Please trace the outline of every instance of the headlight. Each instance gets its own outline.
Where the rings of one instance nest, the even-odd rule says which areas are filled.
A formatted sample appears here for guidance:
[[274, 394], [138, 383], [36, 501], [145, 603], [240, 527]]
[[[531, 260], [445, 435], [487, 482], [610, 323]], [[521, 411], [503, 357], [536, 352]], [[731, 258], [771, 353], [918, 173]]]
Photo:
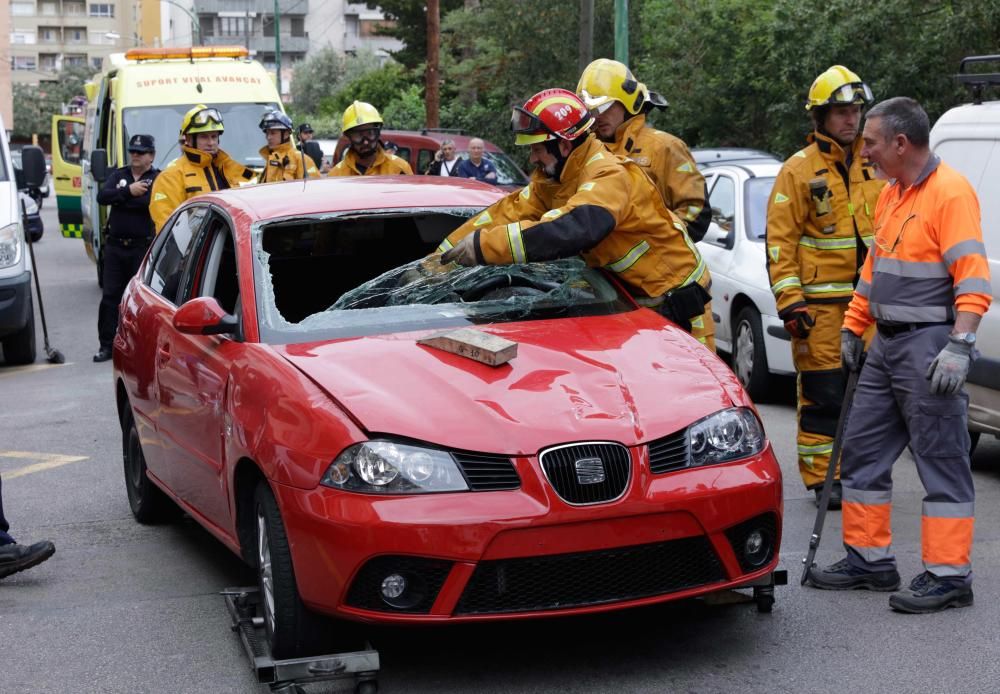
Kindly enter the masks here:
[[19, 227], [16, 223], [0, 228], [0, 267], [7, 267], [15, 265], [20, 261], [22, 239], [19, 231]]
[[408, 494], [459, 491], [468, 490], [468, 485], [458, 465], [449, 453], [439, 450], [381, 440], [374, 440], [349, 447], [336, 458], [321, 480], [321, 484], [335, 488], [353, 491], [384, 494]]
[[758, 453], [764, 448], [764, 433], [754, 413], [748, 408], [732, 408], [718, 412], [703, 419], [690, 426], [688, 430], [691, 467], [724, 462], [747, 457]]

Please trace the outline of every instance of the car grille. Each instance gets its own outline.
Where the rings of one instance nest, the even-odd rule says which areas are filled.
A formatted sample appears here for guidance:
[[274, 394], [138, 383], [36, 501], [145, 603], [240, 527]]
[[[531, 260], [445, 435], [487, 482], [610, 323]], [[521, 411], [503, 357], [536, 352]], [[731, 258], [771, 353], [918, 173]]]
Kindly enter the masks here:
[[481, 491], [512, 490], [520, 487], [520, 479], [509, 457], [478, 453], [452, 451], [451, 454], [461, 468], [472, 491]]
[[456, 608], [456, 614], [489, 614], [559, 609], [601, 604], [659, 595], [725, 580], [724, 571], [707, 537], [694, 537], [665, 542], [562, 555], [479, 562]]
[[652, 442], [648, 445], [649, 453], [649, 461], [651, 472], [657, 474], [685, 468], [689, 463], [687, 430], [685, 429]]
[[569, 503], [579, 505], [601, 503], [616, 499], [624, 493], [630, 477], [631, 461], [628, 449], [620, 444], [610, 443], [581, 443], [552, 448], [542, 452], [539, 457], [541, 465], [549, 481], [560, 497]]
[[[353, 607], [386, 612], [429, 613], [438, 594], [452, 567], [452, 561], [397, 555], [386, 555], [372, 558], [361, 568], [350, 587], [346, 602]], [[403, 575], [407, 583], [407, 591], [393, 604], [383, 598], [381, 588], [383, 580], [391, 574]]]

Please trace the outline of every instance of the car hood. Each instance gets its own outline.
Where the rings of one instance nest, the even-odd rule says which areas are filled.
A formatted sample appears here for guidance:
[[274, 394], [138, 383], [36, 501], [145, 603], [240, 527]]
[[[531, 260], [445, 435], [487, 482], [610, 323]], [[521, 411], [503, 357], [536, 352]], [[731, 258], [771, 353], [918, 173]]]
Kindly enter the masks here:
[[558, 443], [587, 440], [615, 440], [630, 446], [667, 435], [734, 402], [718, 375], [728, 372], [713, 353], [648, 309], [611, 316], [539, 321], [484, 326], [479, 329], [518, 342], [518, 355], [507, 364], [495, 368], [415, 342], [430, 332], [398, 334], [273, 347], [345, 408], [369, 434], [391, 434], [460, 449], [529, 456], [544, 447]]

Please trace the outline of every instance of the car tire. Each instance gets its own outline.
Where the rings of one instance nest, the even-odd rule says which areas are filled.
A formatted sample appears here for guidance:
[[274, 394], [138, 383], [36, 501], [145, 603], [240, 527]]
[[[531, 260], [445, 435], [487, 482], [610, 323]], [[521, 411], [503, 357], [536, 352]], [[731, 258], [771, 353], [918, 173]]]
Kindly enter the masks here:
[[122, 424], [123, 444], [123, 465], [126, 488], [129, 504], [134, 517], [140, 524], [153, 524], [174, 520], [179, 514], [179, 507], [158, 487], [149, 479], [141, 443], [133, 415], [130, 409], [126, 411]]
[[734, 371], [740, 382], [753, 400], [763, 400], [766, 395], [769, 377], [762, 325], [760, 315], [756, 309], [751, 306], [744, 306], [737, 314], [733, 324], [732, 361]]
[[256, 566], [262, 614], [273, 657], [280, 659], [304, 656], [312, 653], [318, 640], [317, 629], [318, 618], [309, 611], [302, 602], [297, 588], [289, 544], [280, 512], [274, 495], [266, 481], [260, 481], [254, 493], [254, 513], [256, 548]]
[[25, 326], [16, 332], [9, 335], [2, 340], [3, 351], [5, 362], [9, 365], [24, 365], [33, 363], [36, 358], [36, 347], [35, 324], [32, 299], [29, 293], [28, 300], [28, 320]]

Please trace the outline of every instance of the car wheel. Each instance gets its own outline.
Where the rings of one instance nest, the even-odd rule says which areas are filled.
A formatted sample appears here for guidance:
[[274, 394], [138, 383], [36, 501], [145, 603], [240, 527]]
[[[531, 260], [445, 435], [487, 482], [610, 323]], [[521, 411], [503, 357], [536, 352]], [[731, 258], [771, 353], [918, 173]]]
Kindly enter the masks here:
[[28, 312], [29, 318], [25, 326], [18, 331], [2, 339], [3, 352], [5, 360], [8, 365], [21, 365], [34, 363], [36, 355], [35, 325], [32, 300], [29, 293], [28, 300]]
[[769, 377], [760, 315], [752, 306], [744, 306], [738, 313], [734, 322], [732, 359], [734, 370], [741, 384], [753, 400], [762, 400], [765, 396]]
[[127, 410], [123, 422], [123, 459], [125, 480], [128, 499], [131, 510], [137, 521], [144, 524], [150, 524], [172, 520], [178, 516], [179, 509], [167, 495], [149, 479], [141, 442], [131, 410]]
[[315, 618], [301, 601], [295, 579], [289, 544], [276, 500], [268, 484], [262, 480], [257, 486], [254, 499], [256, 538], [256, 557], [258, 583], [265, 628], [270, 642], [273, 658], [288, 658], [308, 655], [317, 639], [315, 632]]

